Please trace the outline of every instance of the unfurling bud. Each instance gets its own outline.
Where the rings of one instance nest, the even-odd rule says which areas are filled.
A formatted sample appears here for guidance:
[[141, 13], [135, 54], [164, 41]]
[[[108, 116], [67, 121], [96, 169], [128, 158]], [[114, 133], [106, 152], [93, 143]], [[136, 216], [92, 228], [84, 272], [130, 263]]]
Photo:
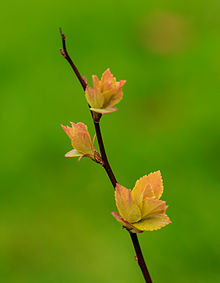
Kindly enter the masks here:
[[171, 222], [169, 218], [165, 213], [167, 207], [165, 201], [159, 200], [163, 192], [163, 184], [161, 175], [160, 171], [148, 174], [138, 180], [133, 190], [128, 189], [118, 184], [116, 186], [115, 191], [115, 195], [116, 205], [119, 212], [113, 212], [112, 214], [123, 226], [125, 228], [131, 232], [136, 233], [140, 233], [144, 231], [151, 231], [159, 229], [167, 225]]
[[123, 96], [122, 88], [126, 82], [125, 80], [121, 80], [120, 82], [117, 82], [113, 75], [110, 71], [110, 69], [107, 69], [103, 74], [101, 79], [100, 81], [96, 75], [92, 75], [93, 83], [93, 88], [87, 85], [85, 92], [85, 94], [87, 101], [91, 108], [90, 109], [95, 112], [103, 114], [113, 112], [117, 110], [117, 108], [112, 106], [118, 103], [119, 103]]
[[66, 134], [68, 135], [71, 141], [73, 148], [73, 149], [65, 154], [66, 157], [79, 157], [79, 161], [82, 157], [88, 157], [99, 163], [102, 163], [99, 155], [94, 146], [94, 140], [92, 144], [90, 135], [87, 127], [84, 123], [80, 122], [76, 124], [72, 122], [70, 122], [72, 126], [73, 127], [65, 126], [61, 125]]

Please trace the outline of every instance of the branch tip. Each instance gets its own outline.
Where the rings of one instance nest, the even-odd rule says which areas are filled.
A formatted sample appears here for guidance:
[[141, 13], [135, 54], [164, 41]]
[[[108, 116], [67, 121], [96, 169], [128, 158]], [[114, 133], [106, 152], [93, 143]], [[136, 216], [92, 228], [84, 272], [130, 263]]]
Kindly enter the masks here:
[[64, 41], [66, 39], [66, 35], [62, 32], [62, 28], [60, 26], [59, 30], [62, 38]]

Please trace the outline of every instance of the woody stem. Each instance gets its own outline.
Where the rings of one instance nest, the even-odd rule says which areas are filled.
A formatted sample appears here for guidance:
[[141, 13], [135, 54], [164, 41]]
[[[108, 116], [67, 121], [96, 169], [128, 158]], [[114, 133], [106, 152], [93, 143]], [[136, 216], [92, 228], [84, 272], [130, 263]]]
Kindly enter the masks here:
[[117, 181], [115, 176], [108, 161], [107, 155], [106, 154], [104, 145], [101, 133], [100, 124], [101, 123], [98, 123], [94, 122], [94, 124], [96, 132], [98, 142], [102, 158], [104, 164], [103, 166], [106, 171], [111, 182], [114, 188], [116, 187]]
[[142, 253], [141, 248], [139, 243], [138, 238], [136, 233], [133, 233], [129, 232], [134, 248], [135, 249], [137, 262], [141, 269], [141, 270], [146, 282], [148, 283], [152, 283], [152, 281], [148, 270]]
[[[103, 162], [103, 166], [114, 188], [116, 187], [117, 181], [115, 176], [108, 161], [108, 160], [105, 149], [102, 136], [99, 122], [95, 121], [94, 117], [93, 120], [97, 137], [98, 142]], [[144, 278], [146, 283], [152, 283], [152, 281], [145, 262], [140, 246], [138, 239], [137, 234], [129, 232], [132, 241], [136, 254], [136, 259], [139, 266], [142, 272]], [[81, 75], [68, 53], [66, 46], [66, 38], [65, 34], [63, 34], [61, 29], [60, 28], [60, 32], [62, 39], [62, 41], [63, 49], [59, 49], [62, 55], [68, 62], [72, 68], [79, 81], [82, 86], [84, 91], [85, 91], [87, 84], [86, 82]], [[90, 111], [92, 115], [93, 118], [93, 114], [92, 111]]]

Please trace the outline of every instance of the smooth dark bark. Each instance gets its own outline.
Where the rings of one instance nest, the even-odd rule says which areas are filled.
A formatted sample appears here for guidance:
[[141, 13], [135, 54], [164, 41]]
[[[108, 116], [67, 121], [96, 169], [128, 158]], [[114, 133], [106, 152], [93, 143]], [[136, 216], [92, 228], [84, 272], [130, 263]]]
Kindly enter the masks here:
[[136, 260], [141, 269], [141, 270], [146, 282], [148, 283], [152, 283], [152, 281], [148, 270], [144, 259], [136, 233], [133, 233], [129, 232], [136, 254]]
[[115, 189], [117, 182], [117, 181], [115, 176], [112, 170], [108, 161], [107, 155], [106, 154], [104, 145], [102, 137], [100, 128], [100, 124], [98, 123], [94, 123], [97, 137], [98, 142], [101, 154], [102, 159], [104, 164], [103, 165], [104, 169], [105, 169], [112, 184]]

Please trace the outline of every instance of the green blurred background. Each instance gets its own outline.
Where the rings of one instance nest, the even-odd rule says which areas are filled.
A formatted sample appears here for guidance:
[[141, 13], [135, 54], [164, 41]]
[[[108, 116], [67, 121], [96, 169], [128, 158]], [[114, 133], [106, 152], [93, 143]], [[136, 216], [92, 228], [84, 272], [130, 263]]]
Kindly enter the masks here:
[[0, 77], [1, 83], [1, 166], [0, 215], [0, 282], [8, 283], [91, 282], [144, 282], [141, 273], [134, 259], [134, 252], [127, 232], [122, 230], [110, 213], [115, 210], [113, 190], [104, 170], [86, 158], [78, 164], [77, 159], [64, 158], [64, 154], [71, 149], [71, 143], [59, 125], [81, 121], [87, 124], [92, 136], [94, 129], [81, 87], [68, 64], [59, 53], [61, 42], [58, 30], [60, 25], [66, 34], [69, 52], [82, 73], [91, 81], [91, 75], [96, 74], [100, 77], [103, 71], [109, 67], [117, 79], [127, 79], [124, 89], [124, 98], [118, 106], [118, 112], [104, 116], [102, 122], [104, 140], [111, 165], [120, 184], [132, 188], [138, 178], [147, 173], [160, 169], [164, 179], [165, 190], [163, 198], [169, 205], [168, 214], [174, 223], [158, 231], [144, 233], [139, 237], [150, 273], [154, 282], [220, 282], [219, 269], [219, 199], [220, 195], [219, 166], [220, 118], [219, 114], [220, 40], [220, 4], [219, 0], [205, 1], [147, 0], [125, 1], [38, 1], [12, 1], [1, 3], [1, 13]]

